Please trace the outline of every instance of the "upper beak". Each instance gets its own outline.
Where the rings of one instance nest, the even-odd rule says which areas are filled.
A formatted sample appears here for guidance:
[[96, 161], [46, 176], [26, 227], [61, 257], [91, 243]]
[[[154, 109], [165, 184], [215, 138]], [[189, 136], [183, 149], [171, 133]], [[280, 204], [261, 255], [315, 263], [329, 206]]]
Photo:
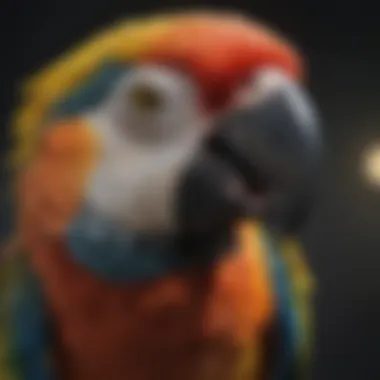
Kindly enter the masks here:
[[[185, 222], [193, 221], [194, 226], [202, 226], [228, 225], [240, 217], [252, 217], [259, 218], [276, 228], [287, 231], [296, 229], [304, 223], [308, 212], [312, 208], [322, 148], [318, 116], [310, 98], [305, 89], [284, 75], [277, 72], [276, 85], [261, 99], [248, 107], [235, 111], [221, 119], [215, 127], [215, 132], [206, 143], [196, 162], [187, 175], [184, 188], [187, 192], [186, 207], [181, 207]], [[262, 75], [272, 75], [269, 71]]]

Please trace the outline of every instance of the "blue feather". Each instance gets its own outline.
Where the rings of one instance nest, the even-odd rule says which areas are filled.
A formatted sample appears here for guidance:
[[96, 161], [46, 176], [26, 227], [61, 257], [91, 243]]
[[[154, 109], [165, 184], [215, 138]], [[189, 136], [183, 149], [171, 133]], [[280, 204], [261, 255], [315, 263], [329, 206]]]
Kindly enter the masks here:
[[297, 354], [300, 341], [300, 334], [299, 323], [296, 309], [292, 295], [291, 281], [286, 264], [281, 256], [280, 250], [277, 246], [273, 238], [268, 234], [266, 238], [266, 243], [270, 261], [270, 265], [274, 284], [277, 308], [274, 328], [276, 333], [277, 345], [273, 353], [271, 373], [270, 380], [290, 380], [294, 378], [295, 368], [297, 364]]
[[[48, 114], [46, 118], [49, 120], [63, 118], [69, 118], [78, 116], [95, 107], [106, 97], [108, 93], [122, 76], [128, 72], [129, 68], [125, 63], [108, 62], [101, 65], [89, 78], [68, 94], [57, 101]], [[13, 212], [14, 210], [11, 190], [9, 184], [11, 177], [6, 168], [0, 165], [0, 208], [2, 212], [0, 220], [0, 246], [6, 241], [13, 227]]]
[[75, 89], [66, 96], [59, 100], [53, 108], [50, 114], [51, 118], [73, 117], [81, 114], [95, 107], [105, 98], [109, 91], [111, 91], [116, 82], [128, 71], [128, 67], [125, 64], [113, 62], [109, 62], [100, 66], [90, 77], [90, 78]]
[[216, 249], [207, 250], [198, 255], [185, 254], [181, 252], [176, 242], [168, 236], [145, 236], [119, 228], [89, 208], [84, 207], [73, 221], [68, 230], [66, 238], [67, 244], [74, 260], [90, 271], [110, 281], [126, 281], [143, 280], [165, 276], [176, 271], [187, 269], [191, 267], [202, 267], [210, 265], [217, 257], [219, 253]]
[[52, 365], [49, 361], [49, 357], [51, 345], [51, 336], [48, 321], [45, 302], [39, 288], [36, 280], [30, 271], [25, 270], [17, 285], [11, 295], [10, 312], [10, 327], [9, 346], [10, 356], [14, 370], [23, 380], [51, 380], [55, 379]]

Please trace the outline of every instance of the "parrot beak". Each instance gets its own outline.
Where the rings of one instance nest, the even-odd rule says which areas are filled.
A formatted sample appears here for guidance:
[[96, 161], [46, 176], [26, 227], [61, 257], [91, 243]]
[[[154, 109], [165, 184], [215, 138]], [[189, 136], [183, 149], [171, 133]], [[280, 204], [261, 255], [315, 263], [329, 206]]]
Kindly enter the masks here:
[[181, 225], [185, 231], [206, 231], [207, 229], [228, 230], [237, 220], [245, 218], [257, 218], [276, 228], [286, 232], [297, 229], [304, 223], [308, 213], [312, 207], [321, 153], [321, 143], [318, 118], [306, 91], [298, 84], [282, 75], [276, 85], [261, 100], [222, 117], [217, 123], [214, 134], [209, 138], [190, 169], [186, 174], [181, 191], [180, 214]]

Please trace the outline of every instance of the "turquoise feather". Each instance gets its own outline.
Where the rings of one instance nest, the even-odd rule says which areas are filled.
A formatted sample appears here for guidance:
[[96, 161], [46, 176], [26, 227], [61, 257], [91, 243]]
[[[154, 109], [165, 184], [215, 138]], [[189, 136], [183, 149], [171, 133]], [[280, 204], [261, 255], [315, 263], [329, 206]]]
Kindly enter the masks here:
[[80, 115], [98, 105], [112, 89], [115, 84], [128, 70], [128, 68], [125, 64], [113, 62], [108, 62], [99, 67], [86, 82], [81, 84], [78, 88], [73, 90], [65, 97], [59, 100], [52, 108], [50, 115], [52, 119], [71, 117]]
[[[11, 257], [3, 264], [2, 273], [6, 272], [6, 267], [12, 267], [7, 274], [6, 279], [1, 285], [0, 293], [1, 299], [0, 309], [1, 319], [0, 334], [4, 337], [0, 344], [4, 345], [0, 359], [0, 371], [4, 371], [11, 380], [55, 380], [52, 367], [49, 358], [51, 343], [51, 339], [45, 302], [38, 286], [38, 282], [27, 265], [23, 257], [15, 258]], [[8, 380], [6, 376], [4, 380]]]
[[[183, 252], [176, 242], [169, 236], [146, 236], [126, 231], [121, 229], [88, 208], [83, 208], [73, 220], [66, 235], [66, 241], [73, 259], [88, 270], [110, 281], [117, 282], [138, 281], [167, 276], [177, 271], [197, 267], [203, 267], [211, 265], [219, 256], [219, 250], [211, 249], [196, 255]], [[223, 249], [221, 255], [229, 250]]]
[[[45, 303], [37, 282], [31, 271], [26, 265], [23, 258], [5, 258], [0, 267], [1, 271], [0, 275], [8, 271], [10, 266], [15, 269], [4, 277], [0, 287], [0, 345], [3, 345], [0, 355], [0, 362], [1, 380], [3, 380], [3, 372], [8, 371], [11, 380], [17, 379], [24, 380], [55, 380], [49, 357], [49, 348], [51, 344], [51, 336]], [[107, 63], [98, 68], [89, 79], [63, 99], [60, 99], [52, 109], [49, 118], [63, 118], [76, 116], [96, 106], [107, 94], [119, 78], [127, 72], [125, 64]], [[6, 231], [9, 220], [3, 222], [2, 230]]]
[[276, 316], [273, 328], [276, 335], [271, 339], [276, 339], [274, 350], [270, 353], [275, 357], [269, 358], [272, 365], [270, 369], [271, 373], [270, 380], [292, 380], [297, 378], [298, 358], [298, 353], [300, 345], [300, 333], [301, 335], [300, 323], [298, 319], [297, 309], [292, 292], [292, 280], [286, 264], [281, 254], [281, 250], [276, 241], [268, 232], [264, 238], [266, 244], [269, 262], [272, 274], [276, 300]]

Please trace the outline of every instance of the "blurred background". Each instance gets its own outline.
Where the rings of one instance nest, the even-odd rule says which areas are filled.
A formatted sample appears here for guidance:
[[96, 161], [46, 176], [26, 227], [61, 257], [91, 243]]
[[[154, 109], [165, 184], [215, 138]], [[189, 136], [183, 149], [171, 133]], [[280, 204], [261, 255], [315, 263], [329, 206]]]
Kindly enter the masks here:
[[[300, 46], [308, 61], [310, 87], [320, 107], [324, 120], [324, 132], [327, 148], [325, 169], [320, 191], [320, 200], [313, 216], [302, 234], [318, 281], [317, 306], [318, 342], [315, 375], [315, 380], [341, 380], [380, 379], [380, 151], [376, 148], [380, 141], [380, 27], [374, 1], [349, 2], [341, 0], [297, 1], [266, 0], [205, 3], [194, 1], [155, 1], [139, 0], [137, 5], [121, 0], [96, 1], [92, 0], [17, 0], [0, 0], [1, 51], [0, 108], [1, 125], [0, 148], [3, 152], [9, 145], [9, 132], [6, 127], [12, 106], [17, 102], [17, 84], [48, 60], [100, 27], [119, 18], [152, 11], [183, 7], [192, 8], [212, 6], [240, 10], [259, 17], [280, 29]], [[1, 189], [1, 232], [6, 234], [6, 226], [3, 221], [9, 203]], [[6, 173], [2, 170], [1, 181], [6, 182]]]

